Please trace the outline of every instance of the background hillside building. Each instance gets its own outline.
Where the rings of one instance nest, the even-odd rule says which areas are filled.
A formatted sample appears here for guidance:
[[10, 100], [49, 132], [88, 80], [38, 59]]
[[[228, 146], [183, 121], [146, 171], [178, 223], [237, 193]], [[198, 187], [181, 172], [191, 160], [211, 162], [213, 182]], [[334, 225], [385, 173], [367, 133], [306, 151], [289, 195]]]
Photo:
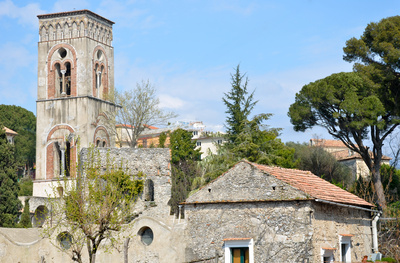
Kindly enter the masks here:
[[14, 144], [14, 140], [15, 136], [19, 135], [18, 134], [18, 133], [6, 127], [3, 127], [3, 129], [5, 132], [8, 143], [13, 144]]
[[[160, 135], [163, 133], [167, 134], [167, 137], [164, 146], [168, 147], [170, 143], [169, 134], [170, 133], [179, 128], [186, 130], [192, 133], [192, 140], [196, 141], [197, 147], [202, 152], [201, 159], [203, 159], [209, 155], [210, 153], [215, 154], [217, 153], [217, 145], [221, 144], [225, 142], [225, 138], [223, 133], [219, 132], [212, 132], [206, 131], [206, 127], [200, 120], [195, 122], [178, 122], [168, 127], [164, 128], [159, 128], [152, 126], [146, 126], [146, 128], [139, 136], [137, 143], [137, 147], [142, 148], [148, 148], [159, 147], [160, 142], [159, 141]], [[116, 130], [118, 134], [116, 137], [116, 146], [122, 148], [129, 147], [129, 142], [128, 144], [130, 129], [125, 129], [123, 124], [116, 125]]]
[[[346, 147], [346, 146], [342, 141], [338, 140], [315, 139], [311, 139], [309, 145], [315, 147], [322, 147], [326, 151], [330, 153], [335, 157], [337, 161], [345, 165], [350, 168], [355, 179], [358, 179], [361, 175], [361, 177], [366, 178], [370, 176], [370, 172], [367, 166], [360, 155]], [[387, 156], [383, 155], [381, 164], [389, 164], [391, 158]], [[372, 152], [370, 152], [371, 158], [372, 156]]]

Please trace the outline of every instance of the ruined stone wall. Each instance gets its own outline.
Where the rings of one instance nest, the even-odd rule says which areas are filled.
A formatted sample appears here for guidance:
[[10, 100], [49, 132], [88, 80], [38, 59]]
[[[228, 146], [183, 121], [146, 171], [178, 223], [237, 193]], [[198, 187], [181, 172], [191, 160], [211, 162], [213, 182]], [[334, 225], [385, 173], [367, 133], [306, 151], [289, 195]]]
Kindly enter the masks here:
[[303, 262], [304, 258], [312, 262], [312, 241], [313, 231], [310, 218], [311, 201], [289, 201], [287, 202], [266, 202], [244, 203], [229, 203], [186, 205], [185, 210], [187, 223], [187, 227], [185, 231], [186, 249], [185, 256], [185, 262], [201, 262], [213, 259], [218, 255], [218, 262], [225, 262], [223, 249], [224, 243], [223, 239], [242, 238], [252, 238], [254, 242], [254, 262]]
[[[127, 227], [125, 231], [121, 236], [130, 236], [128, 254], [129, 262], [143, 262], [160, 263], [183, 262], [184, 256], [184, 249], [183, 234], [187, 221], [170, 216], [168, 202], [171, 195], [170, 160], [170, 149], [134, 149], [130, 148], [120, 149], [97, 148], [101, 163], [106, 163], [107, 156], [117, 164], [123, 163], [123, 166], [133, 174], [137, 174], [140, 170], [146, 175], [145, 179], [153, 181], [153, 200], [148, 200], [146, 191], [140, 196], [135, 206], [136, 217]], [[67, 252], [60, 250], [50, 243], [58, 244], [56, 238], [59, 233], [55, 233], [51, 238], [42, 238], [40, 234], [42, 228], [26, 229], [6, 229], [0, 228], [0, 262], [19, 262], [23, 263], [40, 262], [43, 256], [46, 263], [54, 262], [72, 262]], [[123, 262], [124, 253], [122, 244], [108, 253], [100, 249], [96, 258], [97, 262]], [[141, 239], [141, 232], [148, 227], [153, 231], [153, 243], [145, 244]], [[40, 205], [46, 205], [45, 198], [30, 198], [31, 213]], [[81, 153], [83, 163], [88, 160], [88, 149], [84, 148]], [[83, 250], [83, 255], [87, 263], [87, 251]]]
[[321, 262], [321, 249], [325, 247], [333, 248], [335, 261], [340, 261], [340, 242], [339, 242], [341, 235], [348, 236], [351, 240], [351, 258], [352, 262], [361, 262], [364, 256], [372, 253], [371, 212], [355, 209], [315, 202], [313, 204], [313, 211], [312, 222], [314, 230], [313, 241], [316, 253], [314, 255], [312, 262]]

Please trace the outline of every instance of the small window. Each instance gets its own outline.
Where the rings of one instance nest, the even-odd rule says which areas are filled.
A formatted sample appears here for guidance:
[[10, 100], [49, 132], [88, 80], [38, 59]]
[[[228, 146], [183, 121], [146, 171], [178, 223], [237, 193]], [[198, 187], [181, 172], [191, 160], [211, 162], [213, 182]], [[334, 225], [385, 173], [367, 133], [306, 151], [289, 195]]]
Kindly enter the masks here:
[[103, 52], [100, 50], [98, 50], [97, 53], [97, 59], [100, 60], [103, 58]]
[[61, 47], [58, 51], [60, 58], [63, 59], [67, 56], [67, 52], [66, 49], [62, 48]]
[[196, 146], [200, 146], [199, 147], [201, 146], [201, 142], [196, 142]]
[[143, 244], [148, 246], [149, 245], [153, 242], [153, 231], [148, 227], [144, 227], [140, 229], [138, 234], [140, 237]]
[[59, 244], [62, 249], [66, 250], [70, 248], [72, 243], [72, 237], [67, 231], [61, 233], [57, 236], [57, 240]]
[[106, 147], [106, 143], [107, 142], [103, 141], [103, 147]]
[[240, 248], [231, 248], [231, 251], [232, 263], [248, 263], [249, 261], [249, 248], [247, 247], [244, 247]]
[[193, 131], [193, 135], [196, 136], [198, 135], [198, 131]]
[[226, 239], [224, 240], [225, 262], [236, 263], [254, 263], [254, 249], [253, 240], [249, 238], [245, 238], [241, 239], [234, 238], [232, 239]]
[[330, 263], [334, 262], [334, 251], [337, 249], [333, 248], [323, 248], [321, 249], [322, 257], [322, 262], [325, 263]]
[[217, 144], [222, 144], [222, 140], [217, 140]]
[[154, 201], [154, 182], [150, 179], [146, 179], [145, 184], [145, 188], [144, 186], [145, 192], [145, 201]]
[[341, 262], [351, 262], [351, 239], [352, 235], [348, 234], [341, 234], [340, 237], [340, 256]]

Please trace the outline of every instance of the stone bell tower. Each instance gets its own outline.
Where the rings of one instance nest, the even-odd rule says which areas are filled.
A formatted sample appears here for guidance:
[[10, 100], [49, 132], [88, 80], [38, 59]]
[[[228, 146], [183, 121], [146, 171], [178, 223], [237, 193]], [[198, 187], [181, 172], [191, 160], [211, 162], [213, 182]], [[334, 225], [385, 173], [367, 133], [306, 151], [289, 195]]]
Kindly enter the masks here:
[[67, 12], [39, 15], [38, 74], [37, 125], [36, 160], [36, 179], [34, 185], [34, 196], [47, 196], [45, 192], [50, 186], [52, 181], [64, 176], [73, 177], [75, 173], [74, 169], [77, 159], [78, 147], [88, 147], [92, 144], [98, 147], [112, 147], [115, 143], [107, 121], [115, 113], [116, 107], [109, 99], [114, 89], [114, 62], [112, 42], [112, 30], [113, 22], [88, 10]]

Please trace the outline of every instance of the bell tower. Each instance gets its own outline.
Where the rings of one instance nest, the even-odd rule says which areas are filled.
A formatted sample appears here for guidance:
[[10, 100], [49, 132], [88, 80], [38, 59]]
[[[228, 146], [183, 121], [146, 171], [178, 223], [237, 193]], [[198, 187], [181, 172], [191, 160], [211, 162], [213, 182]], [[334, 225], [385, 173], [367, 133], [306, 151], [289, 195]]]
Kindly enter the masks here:
[[34, 185], [34, 196], [47, 196], [45, 192], [54, 180], [64, 176], [73, 177], [75, 173], [73, 164], [77, 162], [78, 147], [88, 147], [92, 144], [98, 147], [113, 147], [115, 143], [107, 124], [117, 107], [109, 100], [114, 88], [114, 57], [112, 44], [112, 30], [113, 22], [88, 10], [76, 11], [39, 15], [38, 73], [36, 165], [36, 179]]

